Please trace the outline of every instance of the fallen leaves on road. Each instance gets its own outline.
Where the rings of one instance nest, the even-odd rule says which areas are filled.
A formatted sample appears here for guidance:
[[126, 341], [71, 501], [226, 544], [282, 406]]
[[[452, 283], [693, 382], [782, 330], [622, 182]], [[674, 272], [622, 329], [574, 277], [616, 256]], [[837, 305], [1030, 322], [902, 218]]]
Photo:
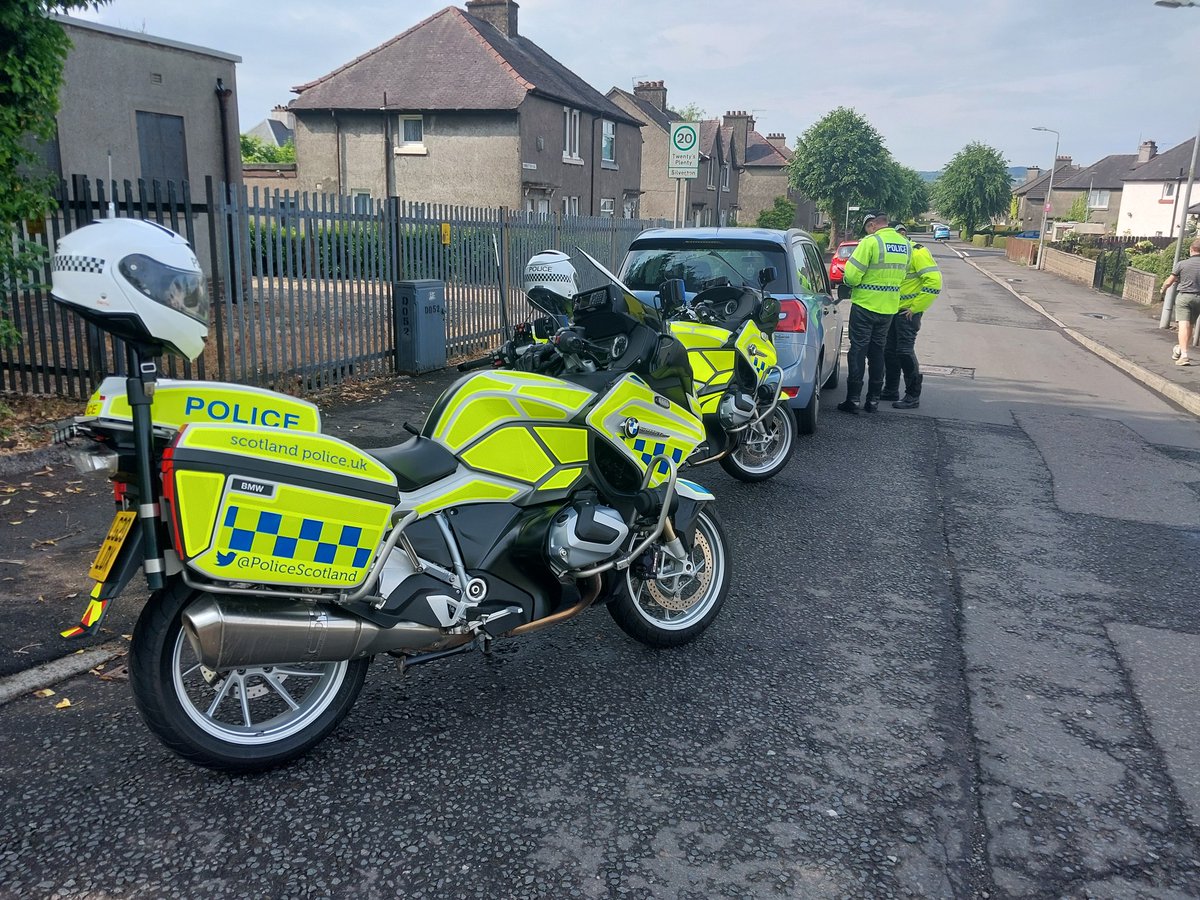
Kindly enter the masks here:
[[40, 698], [47, 698], [55, 695], [56, 692], [53, 690], [48, 688], [44, 688], [34, 692], [34, 696]]
[[68, 698], [63, 698], [61, 701], [55, 704], [55, 709], [63, 709], [71, 707], [72, 703]]

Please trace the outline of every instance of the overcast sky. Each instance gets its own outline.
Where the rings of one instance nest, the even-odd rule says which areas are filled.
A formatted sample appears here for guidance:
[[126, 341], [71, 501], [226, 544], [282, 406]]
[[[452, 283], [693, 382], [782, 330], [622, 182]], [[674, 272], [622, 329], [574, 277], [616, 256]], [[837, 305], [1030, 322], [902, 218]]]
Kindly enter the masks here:
[[[1200, 8], [1165, 9], [1140, 0], [778, 0], [521, 0], [519, 31], [602, 92], [615, 85], [629, 90], [637, 80], [665, 80], [671, 106], [696, 103], [714, 117], [731, 108], [753, 110], [760, 133], [785, 132], [790, 146], [807, 127], [838, 104], [854, 107], [875, 125], [898, 160], [916, 169], [938, 169], [967, 142], [977, 139], [999, 148], [1013, 165], [1046, 165], [1054, 151], [1053, 135], [1030, 131], [1039, 124], [1062, 131], [1061, 152], [1086, 165], [1109, 153], [1133, 153], [1142, 139], [1155, 139], [1163, 151], [1195, 134], [1200, 116], [1200, 93], [1194, 89], [1200, 57]], [[241, 127], [245, 131], [264, 118], [271, 107], [294, 98], [290, 87], [320, 77], [447, 5], [439, 0], [394, 0], [390, 2], [287, 0], [116, 0], [84, 16], [103, 23], [223, 50], [243, 57], [237, 75]]]

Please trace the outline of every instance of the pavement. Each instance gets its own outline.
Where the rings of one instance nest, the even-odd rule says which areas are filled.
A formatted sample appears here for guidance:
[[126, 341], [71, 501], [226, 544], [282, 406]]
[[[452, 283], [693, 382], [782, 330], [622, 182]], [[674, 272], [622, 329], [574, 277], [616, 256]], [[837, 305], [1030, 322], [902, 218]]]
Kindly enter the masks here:
[[962, 259], [1063, 330], [1067, 336], [1152, 389], [1195, 415], [1200, 417], [1200, 363], [1185, 367], [1175, 366], [1170, 352], [1177, 343], [1175, 326], [1165, 330], [1158, 327], [1161, 304], [1148, 307], [1070, 281], [1054, 274], [1034, 269], [1009, 261], [1003, 251], [978, 249], [971, 245], [951, 242], [950, 246]]

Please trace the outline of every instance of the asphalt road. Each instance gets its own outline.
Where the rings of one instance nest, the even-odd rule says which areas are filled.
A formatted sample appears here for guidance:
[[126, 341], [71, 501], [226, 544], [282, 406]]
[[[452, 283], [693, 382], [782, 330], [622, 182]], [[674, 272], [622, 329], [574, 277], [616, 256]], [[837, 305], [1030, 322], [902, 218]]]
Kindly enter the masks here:
[[[19, 700], [0, 709], [0, 891], [4, 896], [261, 897], [1187, 897], [1200, 894], [1197, 674], [1200, 426], [1069, 341], [1004, 292], [939, 247], [948, 289], [923, 326], [920, 348], [930, 371], [919, 412], [847, 416], [830, 411], [783, 475], [762, 486], [739, 485], [715, 468], [696, 475], [714, 490], [735, 546], [734, 588], [722, 616], [702, 640], [680, 651], [651, 652], [623, 636], [602, 610], [500, 647], [491, 659], [469, 655], [399, 674], [377, 661], [357, 706], [336, 733], [300, 763], [256, 778], [215, 775], [175, 760], [141, 727], [125, 683], [84, 676], [59, 686], [56, 698]], [[354, 437], [393, 426], [364, 414]]]

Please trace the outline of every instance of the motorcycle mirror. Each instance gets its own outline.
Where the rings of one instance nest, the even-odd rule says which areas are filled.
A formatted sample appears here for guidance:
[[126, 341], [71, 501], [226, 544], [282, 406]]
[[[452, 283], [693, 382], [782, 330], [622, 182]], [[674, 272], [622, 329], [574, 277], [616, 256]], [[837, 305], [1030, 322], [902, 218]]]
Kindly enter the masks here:
[[676, 278], [664, 281], [659, 287], [658, 292], [661, 310], [664, 316], [668, 318], [685, 305], [685, 287], [684, 280]]
[[778, 269], [774, 266], [767, 266], [760, 270], [758, 277], [759, 285], [760, 289], [765, 289], [766, 285], [774, 281], [778, 276]]

